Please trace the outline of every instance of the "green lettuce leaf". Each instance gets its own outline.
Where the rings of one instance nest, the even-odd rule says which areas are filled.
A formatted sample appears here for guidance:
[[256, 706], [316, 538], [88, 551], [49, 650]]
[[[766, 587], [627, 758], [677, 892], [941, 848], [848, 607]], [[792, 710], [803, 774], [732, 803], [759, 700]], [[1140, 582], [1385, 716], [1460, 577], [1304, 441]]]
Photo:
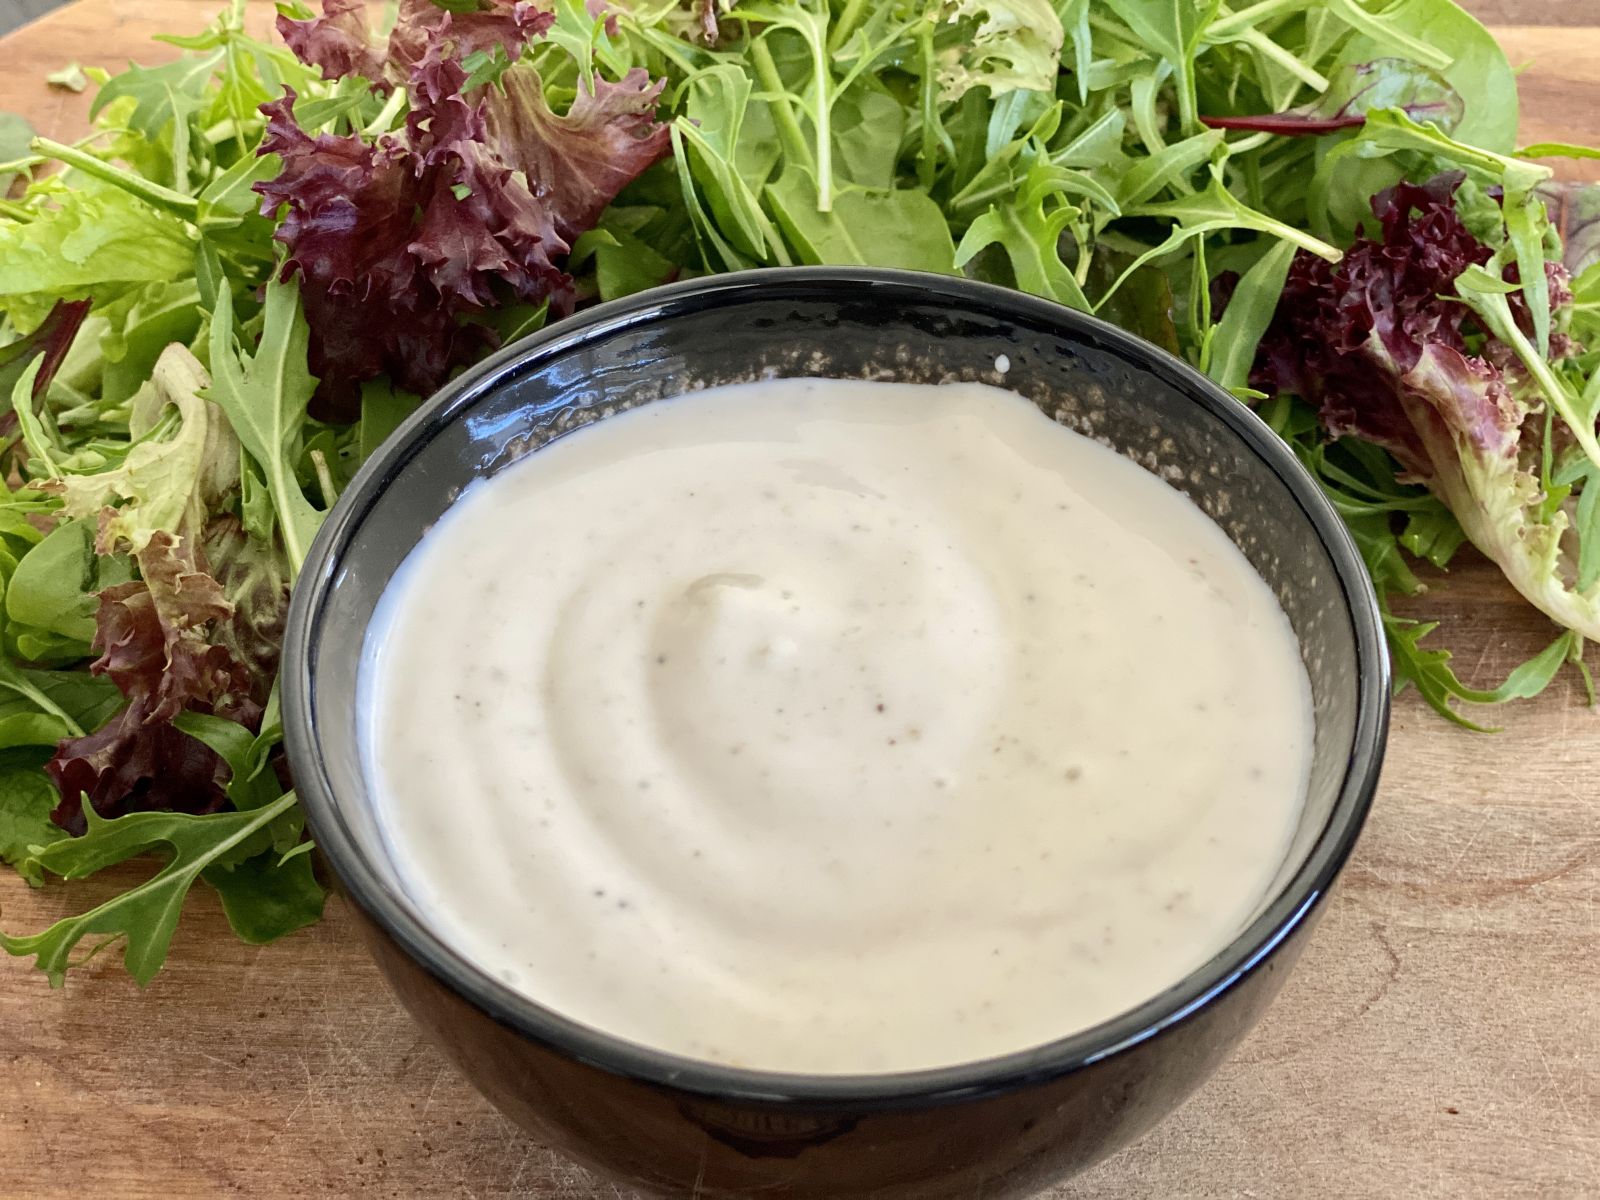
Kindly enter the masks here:
[[36, 189], [28, 221], [0, 222], [0, 309], [23, 331], [34, 328], [59, 298], [75, 299], [91, 295], [102, 301], [131, 285], [168, 281], [193, 274], [193, 242], [180, 221], [117, 190], [86, 180], [69, 190], [59, 185]]

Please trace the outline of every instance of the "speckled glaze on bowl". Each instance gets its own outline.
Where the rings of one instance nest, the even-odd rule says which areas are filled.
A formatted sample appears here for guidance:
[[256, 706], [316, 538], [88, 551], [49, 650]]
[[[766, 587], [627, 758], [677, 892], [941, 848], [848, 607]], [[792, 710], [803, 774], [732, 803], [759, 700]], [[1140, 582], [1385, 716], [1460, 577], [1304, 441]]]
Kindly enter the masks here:
[[[893, 271], [808, 268], [727, 275], [659, 290], [598, 308], [512, 346], [450, 384], [389, 441], [342, 496], [313, 546], [292, 603], [281, 683], [289, 757], [314, 837], [350, 901], [377, 962], [412, 1015], [493, 1102], [532, 1135], [612, 1178], [652, 1193], [706, 1197], [997, 1197], [1027, 1194], [1131, 1142], [1178, 1105], [1240, 1040], [1281, 985], [1359, 831], [1378, 779], [1387, 725], [1389, 677], [1374, 599], [1357, 554], [1335, 514], [1280, 441], [1248, 410], [1173, 357], [1106, 324], [1032, 297], [968, 281]], [[1309, 796], [1291, 854], [1257, 916], [1234, 942], [1186, 979], [1119, 1018], [1034, 1049], [972, 1064], [896, 1075], [819, 1077], [732, 1069], [664, 1054], [593, 1030], [528, 1000], [459, 956], [410, 904], [385, 853], [359, 762], [354, 700], [357, 664], [371, 611], [398, 564], [465, 485], [572, 430], [626, 408], [718, 384], [789, 375], [999, 383], [1028, 397], [1059, 422], [1113, 446], [1184, 491], [1230, 535], [1276, 592], [1298, 636], [1312, 683], [1317, 725]]]

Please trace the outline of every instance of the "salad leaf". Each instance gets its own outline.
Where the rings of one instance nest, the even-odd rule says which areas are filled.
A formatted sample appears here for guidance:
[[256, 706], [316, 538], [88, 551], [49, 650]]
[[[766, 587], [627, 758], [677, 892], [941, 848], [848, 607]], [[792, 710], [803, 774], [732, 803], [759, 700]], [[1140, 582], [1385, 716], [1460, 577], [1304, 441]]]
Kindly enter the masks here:
[[74, 93], [81, 93], [88, 89], [90, 82], [79, 63], [73, 62], [53, 72], [48, 73], [45, 78], [48, 85]]
[[0, 199], [9, 193], [19, 171], [12, 165], [28, 155], [34, 135], [32, 128], [24, 118], [15, 113], [0, 111], [0, 164], [8, 164], [0, 169]]
[[269, 849], [235, 864], [217, 862], [202, 869], [202, 879], [218, 892], [231, 929], [244, 943], [257, 945], [269, 943], [316, 922], [322, 915], [325, 893], [315, 877], [313, 858], [306, 852], [287, 857]]
[[[1393, 454], [1408, 478], [1423, 483], [1448, 506], [1468, 539], [1497, 564], [1526, 599], [1568, 629], [1588, 638], [1600, 637], [1600, 589], [1579, 587], [1577, 568], [1563, 542], [1571, 520], [1563, 507], [1548, 504], [1549, 492], [1523, 451], [1539, 390], [1501, 367], [1510, 358], [1508, 341], [1522, 337], [1497, 279], [1482, 270], [1496, 255], [1465, 226], [1452, 202], [1463, 176], [1457, 172], [1421, 185], [1402, 184], [1374, 199], [1373, 212], [1382, 224], [1382, 239], [1359, 238], [1336, 267], [1302, 254], [1295, 260], [1254, 381], [1266, 391], [1291, 391], [1319, 405], [1321, 421], [1334, 435], [1354, 435]], [[1473, 294], [1504, 309], [1504, 319], [1469, 328], [1473, 310], [1447, 298], [1457, 291]], [[1593, 420], [1571, 432], [1579, 442], [1594, 440]], [[1557, 290], [1563, 286], [1565, 270], [1551, 265]]]
[[110, 677], [130, 703], [96, 732], [63, 740], [46, 768], [61, 797], [51, 819], [70, 832], [83, 833], [90, 811], [105, 815], [156, 809], [202, 813], [218, 811], [226, 802], [224, 763], [210, 750], [175, 727], [171, 721], [187, 708], [224, 713], [249, 723], [259, 719], [248, 668], [205, 637], [208, 624], [232, 615], [218, 585], [208, 576], [172, 575], [108, 587], [100, 595], [95, 646], [102, 651], [93, 671]]
[[[421, 0], [408, 0], [390, 39], [385, 69], [404, 82], [413, 107], [403, 130], [366, 141], [360, 133], [308, 135], [296, 121], [294, 93], [264, 107], [270, 122], [259, 153], [276, 155], [284, 166], [277, 178], [256, 183], [266, 217], [284, 215], [274, 235], [288, 250], [283, 278], [298, 277], [312, 334], [310, 364], [324, 394], [353, 408], [358, 385], [386, 373], [407, 390], [426, 394], [442, 383], [448, 371], [496, 344], [490, 328], [460, 318], [495, 305], [498, 286], [521, 300], [571, 309], [572, 281], [555, 262], [626, 184], [667, 151], [669, 134], [654, 118], [658, 88], [639, 70], [614, 83], [597, 78], [580, 89], [566, 115], [548, 108], [538, 72], [509, 63], [554, 20], [525, 3], [497, 4], [470, 12], [445, 12]], [[476, 85], [469, 93], [466, 58], [498, 47], [509, 62], [492, 86]], [[337, 5], [324, 16], [347, 37], [352, 14]]]
[[[238, 444], [230, 427], [200, 394], [210, 382], [198, 360], [180, 345], [169, 345], [155, 365], [149, 382], [130, 406], [129, 431], [136, 440], [118, 465], [94, 472], [66, 474], [39, 484], [42, 491], [61, 497], [63, 513], [72, 518], [99, 519], [97, 551], [105, 556], [123, 550], [143, 559], [153, 539], [165, 532], [169, 539], [195, 538], [207, 511], [235, 490], [238, 482]], [[177, 409], [177, 427], [170, 437], [158, 437], [167, 408]]]
[[484, 102], [485, 144], [515, 174], [539, 185], [541, 196], [550, 206], [552, 223], [564, 242], [591, 227], [624, 186], [667, 153], [671, 139], [667, 127], [656, 120], [656, 104], [663, 84], [651, 81], [644, 70], [634, 70], [615, 84], [597, 78], [591, 87], [581, 84], [567, 114], [558, 117], [545, 102], [537, 73], [510, 70], [502, 79], [502, 92]]
[[236, 344], [231, 292], [222, 288], [211, 324], [211, 356], [215, 377], [210, 393], [265, 479], [287, 555], [291, 581], [298, 569], [323, 518], [301, 489], [293, 469], [302, 440], [307, 407], [316, 385], [306, 366], [309, 330], [298, 305], [298, 287], [293, 281], [274, 280], [267, 285], [261, 339], [254, 356], [242, 352]]
[[1048, 0], [945, 0], [943, 20], [954, 28], [943, 39], [947, 47], [941, 52], [938, 79], [943, 100], [958, 100], [974, 87], [985, 87], [992, 98], [1019, 91], [1053, 92], [1066, 35], [1059, 14]]
[[1175, 3], [1165, 0], [1106, 0], [1107, 7], [1125, 22], [1137, 42], [1161, 55], [1174, 75], [1179, 128], [1189, 132], [1196, 124], [1196, 100], [1195, 55], [1206, 28], [1220, 10], [1220, 0], [1191, 0]]
[[351, 74], [362, 76], [382, 90], [388, 87], [384, 74], [384, 56], [372, 42], [367, 23], [365, 0], [323, 0], [321, 16], [299, 19], [282, 12], [277, 16], [276, 27], [285, 44], [302, 62], [319, 69], [324, 80], [337, 80]]
[[0, 222], [0, 309], [22, 332], [36, 329], [59, 300], [79, 300], [92, 294], [103, 301], [131, 285], [166, 281], [189, 272], [194, 247], [181, 221], [118, 190], [88, 183], [72, 190], [45, 188], [24, 204], [27, 220]]
[[873, 264], [948, 273], [953, 269], [954, 246], [936, 203], [917, 189], [873, 189], [848, 187], [835, 192], [829, 212], [816, 208], [817, 184], [805, 168], [791, 167], [764, 191], [779, 226], [800, 262], [816, 264]]
[[1500, 685], [1492, 689], [1476, 689], [1463, 684], [1449, 664], [1453, 656], [1447, 649], [1420, 645], [1438, 626], [1436, 622], [1419, 622], [1385, 613], [1384, 622], [1393, 652], [1397, 692], [1413, 686], [1432, 709], [1457, 725], [1475, 732], [1497, 732], [1495, 728], [1481, 725], [1465, 714], [1456, 702], [1480, 706], [1495, 705], [1536, 696], [1548, 686], [1558, 670], [1582, 648], [1581, 636], [1570, 630], [1557, 637], [1544, 651], [1512, 670]]
[[[20, 761], [13, 750], [0, 754], [0, 860], [12, 866], [33, 886], [41, 886], [44, 880], [43, 873], [34, 856], [34, 847], [46, 846], [68, 835], [49, 819], [58, 797], [48, 779], [39, 771], [37, 762]], [[44, 720], [50, 727], [44, 730], [43, 737], [60, 736], [58, 723], [31, 714], [20, 717], [0, 718], [0, 724], [18, 720]]]
[[963, 267], [987, 246], [1000, 245], [1010, 261], [1017, 288], [1086, 311], [1091, 307], [1079, 280], [1059, 255], [1061, 237], [1082, 211], [1066, 200], [1060, 175], [1066, 170], [1039, 164], [1031, 168], [1025, 186], [1015, 198], [991, 208], [970, 225], [955, 253], [956, 264]]
[[93, 528], [87, 521], [62, 521], [21, 559], [5, 586], [5, 614], [8, 622], [56, 634], [76, 644], [73, 657], [83, 658], [95, 633], [96, 600], [89, 590], [96, 577]]
[[1237, 393], [1247, 389], [1256, 354], [1273, 320], [1292, 264], [1299, 250], [1291, 241], [1280, 241], [1259, 258], [1233, 286], [1226, 306], [1217, 306], [1220, 314], [1214, 345], [1219, 348], [1208, 363], [1208, 373], [1215, 382]]
[[[124, 964], [136, 982], [147, 985], [162, 965], [189, 889], [203, 873], [241, 862], [262, 850], [270, 824], [293, 808], [296, 796], [290, 792], [260, 809], [203, 816], [164, 812], [140, 812], [109, 821], [86, 810], [86, 831], [82, 836], [56, 841], [30, 852], [29, 865], [69, 879], [81, 878], [138, 855], [164, 848], [171, 857], [154, 877], [83, 914], [66, 918], [37, 934], [24, 937], [0, 933], [0, 948], [15, 956], [31, 956], [55, 987], [64, 983], [66, 972], [119, 939], [125, 941]], [[307, 923], [320, 915], [320, 904], [295, 903], [279, 894], [260, 929], [264, 934]], [[243, 891], [234, 892], [234, 903], [252, 914], [234, 925], [255, 933], [257, 916]], [[85, 956], [73, 959], [73, 952], [86, 937], [100, 937]], [[260, 887], [258, 878], [242, 888]]]
[[[1520, 114], [1515, 71], [1492, 34], [1474, 17], [1454, 3], [1442, 3], [1437, 0], [1399, 0], [1383, 9], [1381, 23], [1365, 23], [1338, 53], [1339, 65], [1370, 61], [1377, 58], [1398, 57], [1439, 72], [1444, 81], [1462, 101], [1463, 113], [1452, 133], [1459, 141], [1494, 153], [1509, 154], [1515, 146]], [[1340, 15], [1347, 19], [1362, 6], [1352, 3], [1343, 5]], [[1427, 47], [1425, 56], [1416, 54], [1418, 47]]]
[[[0, 348], [0, 396], [12, 396], [20, 379], [38, 360], [28, 392], [29, 400], [36, 400], [44, 393], [64, 361], [91, 306], [88, 300], [57, 302], [38, 326], [30, 333]], [[10, 420], [0, 420], [0, 429], [10, 424]]]

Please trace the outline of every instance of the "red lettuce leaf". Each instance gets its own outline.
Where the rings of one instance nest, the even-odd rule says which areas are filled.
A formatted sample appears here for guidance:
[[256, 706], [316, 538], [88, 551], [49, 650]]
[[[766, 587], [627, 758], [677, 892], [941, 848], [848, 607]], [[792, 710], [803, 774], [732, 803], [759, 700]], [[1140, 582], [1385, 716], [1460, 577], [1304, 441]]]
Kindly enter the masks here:
[[8, 436], [16, 428], [17, 416], [10, 404], [13, 389], [34, 359], [42, 353], [43, 360], [33, 382], [31, 394], [36, 399], [43, 395], [63, 362], [81, 325], [92, 305], [92, 298], [73, 301], [58, 301], [40, 325], [30, 333], [0, 348], [0, 437]]
[[[406, 390], [426, 394], [441, 385], [451, 370], [496, 344], [492, 331], [469, 318], [508, 300], [547, 301], [556, 315], [572, 311], [573, 281], [560, 265], [577, 234], [589, 229], [623, 186], [669, 151], [669, 131], [654, 118], [659, 89], [642, 71], [580, 91], [568, 114], [550, 111], [533, 68], [513, 65], [499, 75], [498, 86], [466, 88], [470, 56], [501, 52], [514, 63], [528, 40], [547, 31], [554, 17], [528, 3], [484, 0], [472, 11], [447, 11], [425, 0], [405, 0], [388, 48], [385, 69], [392, 81], [404, 85], [412, 104], [404, 128], [369, 142], [357, 136], [308, 135], [293, 121], [293, 93], [263, 107], [269, 125], [260, 153], [278, 155], [283, 165], [277, 178], [258, 184], [264, 215], [282, 217], [274, 236], [287, 248], [284, 276], [298, 275], [312, 337], [310, 362], [324, 410], [354, 396], [358, 384], [386, 373]], [[342, 15], [330, 4], [323, 20]]]
[[384, 57], [372, 43], [366, 20], [367, 0], [323, 0], [323, 15], [299, 21], [281, 13], [276, 20], [277, 30], [290, 50], [305, 64], [319, 68], [325, 80], [336, 80], [352, 74], [364, 77], [381, 90], [389, 90], [383, 74]]
[[656, 104], [665, 81], [652, 83], [644, 69], [634, 69], [615, 84], [595, 77], [593, 93], [581, 86], [568, 114], [558, 117], [545, 104], [536, 72], [508, 72], [503, 79], [504, 94], [490, 96], [483, 107], [487, 142], [504, 162], [522, 173], [547, 201], [558, 233], [568, 241], [589, 228], [626, 185], [670, 150], [670, 130], [655, 120]]
[[112, 817], [135, 811], [163, 810], [205, 814], [225, 808], [229, 766], [211, 749], [171, 724], [184, 711], [220, 716], [256, 731], [276, 668], [287, 590], [278, 554], [252, 544], [233, 516], [213, 520], [197, 547], [187, 538], [159, 530], [136, 556], [143, 579], [110, 587], [100, 593], [94, 644], [101, 654], [89, 670], [110, 678], [129, 703], [101, 729], [79, 738], [63, 740], [46, 768], [61, 797], [51, 819], [70, 833], [85, 831], [84, 798], [101, 816]]
[[[1302, 252], [1292, 264], [1280, 303], [1260, 350], [1251, 382], [1266, 392], [1291, 391], [1318, 406], [1321, 423], [1335, 436], [1351, 435], [1388, 449], [1409, 480], [1423, 484], [1450, 510], [1466, 537], [1496, 565], [1531, 604], [1583, 637], [1600, 637], [1600, 591], [1582, 582], [1563, 494], [1548, 494], [1539, 466], [1549, 449], [1541, 421], [1528, 419], [1546, 403], [1547, 393], [1508, 340], [1525, 337], [1533, 322], [1519, 291], [1503, 298], [1507, 319], [1484, 323], [1464, 299], [1478, 284], [1460, 277], [1471, 269], [1477, 276], [1494, 255], [1463, 223], [1454, 202], [1460, 174], [1439, 177], [1423, 187], [1404, 183], [1376, 197], [1372, 207], [1382, 226], [1380, 238], [1359, 236], [1342, 261], [1333, 267]], [[1571, 300], [1564, 267], [1546, 264], [1550, 301], [1557, 309]], [[1554, 354], [1573, 352], [1570, 341], [1551, 339]]]
[[1251, 384], [1270, 393], [1289, 390], [1318, 406], [1322, 423], [1333, 436], [1354, 435], [1387, 448], [1408, 472], [1423, 478], [1432, 474], [1424, 441], [1399, 396], [1427, 353], [1427, 375], [1436, 381], [1449, 377], [1463, 386], [1431, 395], [1439, 401], [1437, 418], [1462, 429], [1482, 450], [1500, 451], [1513, 442], [1522, 417], [1509, 395], [1499, 369], [1487, 361], [1470, 361], [1466, 331], [1471, 312], [1452, 299], [1455, 279], [1470, 265], [1487, 263], [1493, 252], [1464, 225], [1451, 200], [1463, 177], [1453, 172], [1421, 186], [1403, 183], [1376, 196], [1372, 208], [1381, 225], [1381, 238], [1358, 237], [1338, 265], [1302, 252], [1294, 259], [1276, 314], [1261, 345]]
[[437, 388], [452, 367], [472, 360], [486, 345], [486, 335], [476, 327], [457, 325], [453, 312], [429, 286], [417, 256], [412, 252], [417, 212], [440, 180], [417, 177], [410, 152], [394, 138], [370, 146], [355, 137], [307, 136], [292, 119], [293, 92], [263, 108], [270, 120], [260, 152], [278, 154], [284, 167], [275, 179], [258, 184], [265, 212], [284, 211], [274, 237], [288, 248], [283, 274], [302, 276], [301, 297], [312, 333], [308, 367], [321, 381], [324, 400], [350, 395], [360, 382], [388, 373], [402, 388], [424, 394]]
[[206, 626], [234, 615], [218, 584], [184, 556], [177, 539], [160, 532], [151, 540], [155, 553], [139, 555], [147, 579], [118, 585], [101, 592], [95, 646], [102, 652], [90, 671], [110, 677], [130, 703], [99, 731], [62, 742], [46, 768], [61, 797], [51, 819], [73, 835], [86, 830], [82, 805], [86, 799], [102, 817], [155, 809], [208, 814], [226, 806], [227, 765], [208, 747], [172, 726], [171, 720], [184, 709], [226, 717], [255, 729], [263, 710], [251, 693], [259, 688], [249, 669], [222, 646], [207, 641]]
[[202, 815], [220, 811], [228, 805], [224, 787], [229, 775], [225, 764], [212, 749], [168, 723], [149, 719], [150, 699], [130, 704], [101, 729], [84, 737], [63, 741], [45, 768], [62, 798], [51, 814], [51, 821], [71, 835], [80, 836], [88, 830], [83, 806], [86, 800], [100, 816], [112, 817], [145, 811], [175, 811]]

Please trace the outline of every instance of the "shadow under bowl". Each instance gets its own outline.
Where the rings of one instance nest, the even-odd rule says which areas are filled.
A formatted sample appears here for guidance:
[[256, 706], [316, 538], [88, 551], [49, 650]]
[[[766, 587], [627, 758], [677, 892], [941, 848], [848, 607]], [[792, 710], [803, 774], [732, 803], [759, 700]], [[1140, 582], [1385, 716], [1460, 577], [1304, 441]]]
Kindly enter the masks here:
[[[1248, 1031], [1282, 983], [1359, 831], [1378, 780], [1388, 719], [1389, 672], [1375, 602], [1361, 562], [1339, 519], [1286, 447], [1249, 410], [1175, 358], [1102, 322], [1022, 294], [957, 279], [893, 271], [805, 268], [713, 277], [602, 306], [510, 347], [448, 385], [386, 443], [342, 496], [313, 546], [292, 602], [282, 677], [286, 739], [294, 776], [314, 838], [350, 900], [378, 964], [413, 1017], [497, 1106], [534, 1136], [614, 1179], [661, 1195], [799, 1197], [995, 1197], [1027, 1194], [1124, 1146], [1180, 1104]], [[409, 899], [387, 855], [359, 758], [355, 683], [367, 624], [394, 571], [464, 487], [569, 432], [630, 407], [714, 385], [799, 375], [923, 382], [982, 381], [1017, 391], [1063, 425], [1105, 442], [1183, 491], [1228, 534], [1276, 593], [1297, 635], [1312, 687], [1316, 727], [1308, 795], [1290, 854], [1257, 915], [1233, 942], [1182, 981], [1112, 1021], [1034, 1049], [950, 1068], [873, 1076], [808, 1076], [726, 1068], [636, 1046], [541, 1007], [467, 961], [436, 934]]]

